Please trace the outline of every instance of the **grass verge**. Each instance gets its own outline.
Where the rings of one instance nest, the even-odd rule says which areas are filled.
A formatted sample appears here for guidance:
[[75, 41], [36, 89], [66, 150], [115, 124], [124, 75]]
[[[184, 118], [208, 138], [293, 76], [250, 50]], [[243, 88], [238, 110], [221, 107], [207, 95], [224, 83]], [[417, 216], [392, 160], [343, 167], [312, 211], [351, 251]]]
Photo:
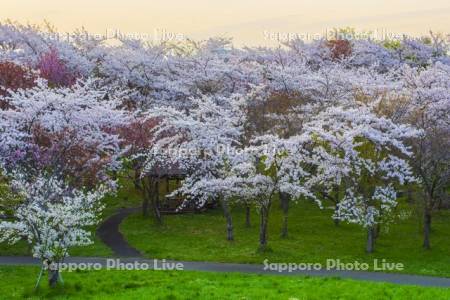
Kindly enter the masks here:
[[233, 273], [216, 273], [181, 271], [84, 271], [68, 273], [63, 273], [65, 285], [53, 290], [49, 289], [44, 281], [37, 292], [33, 291], [34, 282], [39, 270], [35, 267], [9, 267], [0, 267], [0, 294], [2, 299], [287, 299], [407, 299], [450, 299], [450, 289], [438, 288], [429, 288], [357, 281], [337, 278], [317, 278], [293, 276], [255, 275]]

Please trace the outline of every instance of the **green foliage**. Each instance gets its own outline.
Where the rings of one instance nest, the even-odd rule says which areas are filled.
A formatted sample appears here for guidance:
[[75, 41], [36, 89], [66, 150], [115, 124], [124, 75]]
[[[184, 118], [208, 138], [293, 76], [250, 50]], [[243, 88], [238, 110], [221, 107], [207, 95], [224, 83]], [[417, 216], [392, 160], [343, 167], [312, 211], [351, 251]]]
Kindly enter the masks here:
[[7, 217], [12, 215], [16, 207], [20, 204], [21, 200], [19, 196], [12, 192], [10, 187], [7, 182], [3, 179], [2, 179], [0, 175], [0, 215], [4, 215]]
[[390, 50], [397, 50], [401, 48], [402, 46], [401, 41], [397, 40], [386, 40], [383, 45], [386, 48]]

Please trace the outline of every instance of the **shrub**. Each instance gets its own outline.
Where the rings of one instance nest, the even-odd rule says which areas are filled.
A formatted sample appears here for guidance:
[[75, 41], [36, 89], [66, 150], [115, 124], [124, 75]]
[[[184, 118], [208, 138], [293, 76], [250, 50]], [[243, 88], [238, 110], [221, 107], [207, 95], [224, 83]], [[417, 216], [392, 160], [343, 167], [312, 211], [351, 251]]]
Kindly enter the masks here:
[[50, 51], [42, 55], [38, 63], [38, 68], [40, 72], [40, 76], [46, 79], [51, 87], [68, 87], [73, 85], [76, 81], [78, 76], [76, 72], [73, 71], [68, 68], [63, 60], [59, 58], [59, 55], [56, 49], [50, 49]]
[[350, 42], [351, 41], [340, 39], [342, 40], [331, 40], [327, 42], [327, 45], [331, 51], [331, 56], [333, 60], [343, 59], [344, 58], [349, 57], [352, 53], [352, 46]]

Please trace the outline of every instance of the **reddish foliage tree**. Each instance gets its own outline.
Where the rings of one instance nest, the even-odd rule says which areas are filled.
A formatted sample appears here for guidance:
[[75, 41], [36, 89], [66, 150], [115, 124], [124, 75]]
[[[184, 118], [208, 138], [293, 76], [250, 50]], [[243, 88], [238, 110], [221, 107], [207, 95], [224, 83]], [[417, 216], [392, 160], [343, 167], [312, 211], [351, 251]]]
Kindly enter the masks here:
[[51, 49], [50, 51], [41, 56], [38, 64], [38, 68], [40, 72], [40, 76], [44, 78], [48, 81], [49, 85], [55, 87], [65, 87], [72, 86], [76, 81], [78, 77], [77, 73], [69, 69], [63, 60], [61, 60], [58, 53], [56, 49]]
[[338, 40], [333, 40], [327, 41], [327, 46], [331, 51], [331, 56], [333, 60], [337, 60], [342, 59], [348, 57], [352, 54], [352, 46], [349, 40], [340, 39]]
[[[132, 157], [136, 155], [144, 153], [147, 149], [151, 149], [153, 138], [152, 130], [157, 126], [159, 120], [153, 119], [142, 118], [138, 117], [124, 126], [118, 128], [118, 134], [122, 142], [122, 147], [128, 147], [127, 156]], [[134, 171], [134, 181], [137, 188], [141, 188], [139, 184], [141, 174], [143, 170], [145, 160], [137, 158], [133, 158], [135, 159], [131, 159], [131, 165], [127, 166]]]
[[103, 179], [103, 173], [107, 165], [111, 163], [111, 156], [106, 153], [100, 153], [96, 142], [89, 143], [86, 139], [73, 129], [66, 128], [56, 132], [48, 132], [36, 123], [31, 130], [33, 142], [36, 146], [33, 152], [35, 163], [39, 164], [38, 169], [50, 166], [59, 166], [65, 178], [73, 179], [73, 185], [77, 187], [94, 187], [98, 181]]
[[119, 136], [125, 145], [131, 147], [129, 151], [132, 154], [136, 154], [139, 152], [150, 148], [151, 144], [152, 136], [151, 132], [158, 123], [156, 119], [137, 118], [125, 126], [119, 128]]
[[4, 98], [8, 96], [8, 90], [17, 91], [15, 90], [22, 89], [31, 88], [35, 86], [36, 77], [30, 70], [26, 68], [11, 62], [0, 62], [0, 109], [4, 109], [8, 108], [8, 103]]
[[149, 119], [142, 117], [138, 117], [125, 125], [117, 129], [122, 142], [122, 147], [128, 147], [127, 156], [131, 158], [127, 166], [132, 171], [133, 181], [136, 189], [141, 191], [143, 197], [142, 202], [142, 207], [144, 216], [148, 216], [148, 207], [151, 202], [157, 220], [161, 221], [161, 216], [155, 199], [157, 183], [156, 179], [149, 176], [142, 177], [142, 175], [145, 163], [145, 158], [136, 157], [136, 155], [142, 154], [149, 149], [150, 149], [153, 141], [153, 136], [152, 131], [158, 123], [158, 119]]

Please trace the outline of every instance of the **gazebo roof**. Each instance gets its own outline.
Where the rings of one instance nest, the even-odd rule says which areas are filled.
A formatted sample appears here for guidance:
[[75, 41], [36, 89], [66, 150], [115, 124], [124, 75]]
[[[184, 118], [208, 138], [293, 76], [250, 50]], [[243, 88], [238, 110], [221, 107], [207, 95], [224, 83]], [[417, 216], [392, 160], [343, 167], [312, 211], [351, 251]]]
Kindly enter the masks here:
[[169, 166], [165, 165], [155, 165], [154, 167], [150, 169], [147, 173], [147, 175], [155, 177], [168, 178], [182, 178], [186, 176], [186, 171], [174, 165]]

